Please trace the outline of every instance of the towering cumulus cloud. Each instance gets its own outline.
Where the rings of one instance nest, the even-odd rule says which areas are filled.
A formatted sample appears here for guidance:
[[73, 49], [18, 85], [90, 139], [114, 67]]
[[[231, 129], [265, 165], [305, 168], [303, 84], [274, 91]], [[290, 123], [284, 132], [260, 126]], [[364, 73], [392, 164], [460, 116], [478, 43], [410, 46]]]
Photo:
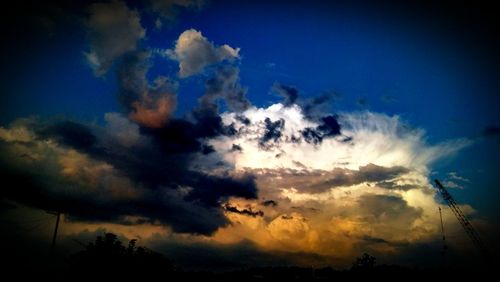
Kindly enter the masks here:
[[[264, 249], [279, 251], [311, 252], [330, 258], [351, 258], [363, 251], [369, 251], [380, 255], [403, 252], [408, 245], [422, 243], [433, 240], [438, 233], [437, 203], [429, 179], [430, 167], [436, 160], [448, 156], [469, 145], [470, 141], [463, 139], [449, 141], [435, 145], [425, 143], [425, 131], [418, 129], [411, 129], [399, 117], [367, 112], [340, 113], [315, 119], [306, 118], [301, 107], [295, 104], [276, 104], [266, 108], [252, 107], [241, 113], [223, 113], [224, 124], [233, 124], [237, 133], [230, 136], [220, 136], [211, 139], [210, 143], [221, 156], [237, 170], [256, 175], [260, 200], [231, 200], [231, 206], [240, 209], [262, 209], [263, 217], [248, 216], [242, 213], [226, 212], [233, 224], [218, 231], [213, 238], [218, 242], [236, 242], [247, 239]], [[318, 142], [310, 142], [308, 133], [311, 129], [322, 136]], [[233, 150], [236, 143], [238, 150]], [[468, 212], [472, 209], [464, 207]]]

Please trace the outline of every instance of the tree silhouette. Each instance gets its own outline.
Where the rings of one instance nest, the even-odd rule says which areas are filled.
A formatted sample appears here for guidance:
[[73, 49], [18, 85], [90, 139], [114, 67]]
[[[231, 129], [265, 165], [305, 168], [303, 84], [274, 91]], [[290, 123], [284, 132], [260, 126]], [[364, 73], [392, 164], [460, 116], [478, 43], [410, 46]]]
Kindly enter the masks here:
[[155, 252], [145, 247], [137, 247], [135, 239], [131, 240], [126, 248], [121, 242], [115, 234], [107, 233], [103, 236], [97, 236], [95, 242], [87, 245], [85, 249], [71, 256], [69, 260], [71, 272], [75, 273], [79, 279], [96, 278], [124, 279], [128, 280], [133, 279], [141, 279], [158, 277], [162, 277], [164, 281], [170, 277], [174, 269], [170, 261], [161, 254]]
[[353, 262], [352, 269], [357, 271], [359, 270], [363, 271], [372, 270], [375, 266], [376, 262], [376, 258], [366, 253], [365, 253], [360, 257], [359, 257]]

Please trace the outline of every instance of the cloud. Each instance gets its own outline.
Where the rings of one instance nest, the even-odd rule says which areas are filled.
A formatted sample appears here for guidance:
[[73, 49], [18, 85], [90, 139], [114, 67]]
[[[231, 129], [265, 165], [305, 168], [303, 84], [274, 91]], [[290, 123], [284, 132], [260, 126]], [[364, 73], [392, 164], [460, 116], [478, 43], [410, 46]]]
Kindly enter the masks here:
[[320, 95], [305, 99], [301, 101], [300, 106], [305, 117], [309, 119], [316, 119], [321, 116], [323, 116], [331, 111], [330, 107], [336, 99], [340, 99], [341, 95], [337, 93], [332, 91], [328, 91]]
[[453, 181], [447, 180], [448, 181], [444, 181], [443, 184], [445, 187], [450, 188], [462, 189], [465, 188], [461, 185], [460, 185]]
[[133, 123], [128, 119], [119, 113], [106, 113], [104, 118], [107, 123], [106, 130], [112, 134], [115, 140], [121, 145], [125, 147], [130, 147], [137, 144], [142, 140], [138, 125]]
[[272, 88], [272, 92], [273, 91], [284, 98], [283, 104], [286, 106], [289, 106], [293, 104], [297, 101], [299, 95], [298, 94], [298, 90], [294, 87], [284, 85], [279, 83], [275, 83]]
[[199, 98], [199, 111], [209, 112], [213, 114], [218, 114], [218, 110], [217, 100], [222, 99], [230, 110], [236, 112], [240, 112], [245, 110], [251, 106], [250, 102], [246, 97], [246, 88], [242, 87], [239, 82], [239, 69], [232, 66], [222, 66], [217, 68], [214, 76], [207, 81], [205, 86], [206, 90], [205, 94]]
[[180, 34], [180, 35], [176, 42], [174, 49], [168, 49], [165, 54], [171, 59], [179, 62], [179, 77], [184, 78], [201, 72], [206, 66], [227, 60], [228, 61], [232, 61], [239, 58], [239, 48], [235, 49], [228, 45], [216, 46], [205, 37], [203, 36], [201, 32], [194, 29], [189, 29]]
[[[426, 144], [423, 131], [410, 128], [397, 117], [368, 112], [338, 113], [336, 119], [341, 133], [326, 137], [318, 144], [305, 142], [300, 135], [304, 128], [318, 129], [329, 121], [306, 118], [298, 105], [286, 106], [277, 104], [266, 108], [251, 107], [241, 112], [228, 112], [183, 119], [173, 117], [160, 128], [142, 126], [117, 113], [106, 115], [107, 124], [103, 127], [67, 121], [42, 122], [35, 120], [19, 120], [10, 127], [0, 129], [1, 176], [24, 189], [4, 189], [2, 196], [33, 207], [62, 210], [72, 231], [106, 226], [133, 235], [132, 228], [142, 229], [149, 246], [164, 246], [167, 253], [178, 254], [177, 244], [184, 246], [184, 242], [194, 242], [194, 250], [211, 249], [222, 261], [232, 256], [223, 250], [247, 244], [258, 254], [276, 254], [274, 262], [289, 259], [291, 263], [305, 265], [313, 260], [319, 264], [333, 262], [339, 265], [347, 265], [362, 252], [368, 251], [378, 257], [407, 252], [407, 246], [429, 243], [440, 238], [438, 208], [434, 190], [428, 180], [431, 164], [439, 158], [449, 156], [468, 144], [462, 140], [454, 140], [435, 145]], [[261, 148], [260, 141], [273, 132], [267, 143], [274, 143], [270, 148]], [[451, 212], [444, 212], [445, 221], [455, 220]], [[460, 206], [467, 215], [474, 211], [467, 206]], [[167, 237], [175, 246], [162, 244]], [[352, 136], [351, 142], [345, 142], [343, 135]], [[300, 259], [291, 253], [301, 254], [309, 260]], [[243, 150], [231, 150], [236, 143]], [[210, 153], [204, 153], [206, 147], [213, 149]], [[185, 263], [197, 263], [187, 259]], [[278, 120], [278, 126], [271, 125]]]
[[302, 136], [307, 143], [311, 143], [318, 144], [322, 142], [324, 138], [329, 137], [336, 136], [341, 134], [341, 127], [337, 120], [337, 116], [329, 115], [320, 119], [321, 123], [315, 128], [308, 127], [301, 131]]
[[[106, 130], [98, 127], [67, 121], [58, 121], [51, 123], [43, 123], [35, 121], [13, 123], [12, 128], [2, 128], [2, 138], [0, 142], [0, 151], [6, 158], [0, 164], [3, 179], [19, 185], [23, 189], [10, 189], [2, 191], [2, 196], [36, 208], [62, 211], [69, 219], [87, 222], [103, 222], [126, 223], [125, 217], [132, 215], [142, 217], [148, 222], [156, 222], [170, 226], [174, 231], [205, 234], [209, 234], [228, 223], [219, 202], [230, 197], [256, 198], [256, 189], [253, 177], [245, 173], [229, 174], [207, 174], [190, 168], [194, 152], [172, 152], [159, 149], [153, 135], [145, 135], [138, 137], [149, 141], [130, 143], [125, 141], [115, 132], [108, 134]], [[122, 123], [121, 117], [114, 115], [108, 115], [108, 120], [118, 119]], [[119, 128], [129, 131], [131, 124]], [[28, 132], [29, 139], [18, 132]]]
[[284, 119], [280, 119], [275, 121], [271, 121], [271, 119], [267, 118], [264, 121], [265, 129], [264, 133], [260, 139], [259, 142], [259, 146], [262, 148], [268, 149], [272, 146], [267, 143], [272, 142], [276, 143], [281, 137], [282, 136], [281, 131], [284, 127], [285, 125], [285, 121]]
[[170, 118], [175, 109], [176, 101], [175, 93], [177, 88], [177, 84], [166, 76], [157, 76], [153, 83], [148, 82], [147, 74], [150, 68], [150, 62], [151, 54], [146, 51], [137, 51], [124, 55], [118, 68], [119, 94], [119, 100], [125, 109], [129, 111], [129, 118], [141, 126], [153, 128], [159, 128], [165, 125]]
[[262, 202], [262, 205], [267, 206], [272, 206], [274, 207], [278, 205], [278, 203], [276, 201], [272, 200], [266, 200]]
[[[166, 51], [166, 55], [179, 63], [179, 77], [184, 78], [202, 72], [206, 67], [214, 65], [196, 106], [183, 117], [175, 116], [177, 82], [166, 76], [149, 77], [154, 52], [138, 47], [138, 43], [145, 35], [137, 12], [128, 8], [123, 2], [115, 2], [91, 5], [87, 25], [92, 46], [88, 56], [98, 75], [104, 75], [116, 61], [119, 101], [123, 111], [119, 113], [106, 113], [104, 126], [62, 119], [49, 121], [30, 119], [19, 120], [6, 128], [0, 127], [0, 175], [5, 182], [16, 184], [1, 191], [1, 197], [30, 207], [61, 211], [72, 231], [108, 228], [134, 236], [140, 232], [153, 246], [159, 235], [185, 247], [188, 242], [195, 242], [195, 250], [210, 250], [223, 253], [221, 260], [238, 257], [230, 254], [245, 244], [250, 255], [277, 254], [280, 260], [289, 259], [294, 263], [327, 262], [331, 261], [349, 263], [356, 256], [365, 251], [378, 255], [403, 252], [409, 244], [424, 244], [440, 238], [435, 192], [428, 180], [434, 163], [457, 152], [471, 143], [466, 139], [451, 140], [436, 144], [428, 144], [424, 130], [411, 127], [399, 117], [369, 111], [332, 113], [327, 108], [337, 96], [333, 91], [310, 99], [300, 99], [296, 87], [274, 84], [273, 90], [284, 97], [284, 101], [264, 108], [252, 105], [246, 96], [247, 89], [241, 85], [239, 69], [232, 62], [239, 59], [239, 50], [226, 45], [217, 46], [193, 28], [180, 35], [173, 49]], [[170, 7], [189, 7], [194, 1], [152, 1], [152, 10], [167, 19]], [[469, 215], [475, 210], [465, 204], [462, 209]], [[459, 181], [459, 175], [449, 174], [450, 180]], [[454, 219], [452, 213], [444, 213], [445, 220]], [[178, 246], [166, 246], [168, 250], [175, 252]]]
[[88, 10], [89, 16], [86, 22], [87, 31], [90, 42], [90, 51], [85, 55], [88, 61], [97, 76], [102, 76], [110, 69], [114, 61], [129, 52], [136, 50], [139, 41], [145, 37], [146, 31], [141, 25], [139, 13], [135, 10], [129, 9], [124, 2], [115, 0], [108, 3], [95, 3], [89, 6]]
[[284, 187], [292, 187], [300, 192], [313, 194], [320, 193], [339, 187], [351, 186], [367, 182], [389, 189], [403, 189], [407, 187], [396, 185], [392, 180], [400, 178], [411, 171], [403, 167], [383, 167], [372, 164], [368, 164], [355, 170], [336, 168], [332, 170], [310, 170], [281, 168], [277, 169], [255, 169], [251, 170], [254, 174], [258, 175], [258, 182], [261, 187], [269, 186]]
[[159, 98], [154, 102], [148, 100], [145, 102], [134, 102], [132, 106], [134, 110], [130, 115], [130, 119], [144, 126], [152, 128], [159, 128], [165, 125], [171, 114], [175, 108], [175, 99], [170, 96], [166, 96]]
[[365, 194], [359, 198], [358, 202], [359, 206], [359, 210], [358, 216], [367, 217], [373, 222], [380, 223], [392, 222], [395, 228], [406, 225], [409, 222], [413, 222], [421, 216], [422, 211], [417, 208], [412, 207], [402, 198], [398, 196]]
[[155, 23], [157, 28], [161, 28], [165, 21], [170, 22], [174, 21], [178, 14], [180, 9], [193, 9], [198, 10], [202, 8], [206, 4], [206, 0], [150, 0], [151, 9], [159, 16]]
[[453, 180], [456, 180], [465, 182], [469, 182], [470, 180], [466, 178], [459, 175], [458, 174], [457, 172], [452, 172], [448, 173], [447, 177]]
[[[236, 114], [230, 112], [222, 114], [222, 119], [225, 125], [233, 125], [237, 134], [230, 136], [220, 136], [209, 141], [212, 146], [218, 151], [228, 151], [233, 144], [237, 144], [243, 148], [245, 154], [233, 154], [229, 153], [224, 155], [225, 160], [234, 164], [236, 168], [277, 168], [281, 167], [299, 169], [303, 166], [313, 169], [331, 170], [337, 168], [357, 169], [371, 163], [379, 166], [388, 167], [400, 166], [421, 171], [427, 171], [430, 164], [443, 157], [452, 154], [469, 145], [471, 141], [467, 139], [456, 139], [433, 145], [425, 144], [425, 131], [418, 129], [413, 129], [401, 121], [399, 117], [370, 112], [339, 113], [336, 118], [332, 114], [319, 121], [311, 120], [305, 117], [301, 108], [297, 105], [286, 107], [281, 104], [275, 104], [267, 108], [258, 108], [252, 107], [241, 113]], [[283, 119], [283, 126], [279, 128], [279, 137], [275, 134], [271, 134], [272, 147], [262, 150], [261, 141], [269, 131], [268, 125]], [[314, 130], [317, 135], [322, 134], [322, 142], [307, 142], [302, 133], [309, 128]], [[249, 125], [241, 122], [242, 117], [249, 119]]]
[[[259, 191], [259, 199], [233, 199], [230, 206], [241, 210], [262, 210], [263, 216], [255, 217], [236, 212], [226, 213], [231, 224], [219, 229], [210, 239], [217, 243], [234, 244], [245, 241], [251, 241], [259, 248], [268, 252], [292, 251], [318, 255], [323, 262], [329, 258], [346, 263], [365, 251], [381, 256], [403, 252], [411, 244], [423, 244], [439, 238], [439, 216], [436, 212], [439, 204], [435, 198], [435, 192], [428, 180], [432, 164], [442, 158], [452, 155], [471, 143], [466, 139], [452, 140], [437, 144], [427, 144], [424, 130], [409, 127], [398, 117], [365, 111], [359, 112], [315, 115], [314, 119], [306, 116], [300, 105], [276, 104], [266, 108], [251, 107], [240, 113], [228, 112], [221, 114], [223, 124], [234, 128], [235, 134], [214, 136], [207, 141], [215, 149], [217, 154], [236, 170], [254, 175]], [[302, 134], [307, 128], [322, 136], [322, 142], [308, 142]], [[231, 150], [234, 144], [238, 144], [243, 150]], [[446, 220], [453, 220], [453, 214], [445, 214]], [[462, 206], [469, 213], [473, 211], [469, 207]]]
[[464, 189], [464, 184], [468, 182], [470, 182], [470, 180], [457, 174], [457, 172], [449, 172], [446, 177], [443, 181], [443, 185], [448, 188]]
[[238, 207], [234, 206], [232, 206], [228, 203], [224, 205], [224, 207], [225, 211], [239, 214], [246, 215], [254, 217], [259, 216], [264, 216], [264, 212], [259, 210], [254, 211], [252, 208], [244, 209], [238, 209]]

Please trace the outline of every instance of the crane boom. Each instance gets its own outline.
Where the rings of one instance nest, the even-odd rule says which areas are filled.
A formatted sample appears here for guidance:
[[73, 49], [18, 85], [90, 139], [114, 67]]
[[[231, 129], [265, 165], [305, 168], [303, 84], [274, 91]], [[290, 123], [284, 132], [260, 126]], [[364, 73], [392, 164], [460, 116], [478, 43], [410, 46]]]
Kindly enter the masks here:
[[484, 257], [488, 261], [490, 261], [490, 256], [488, 250], [478, 234], [457, 204], [451, 195], [446, 189], [440, 182], [439, 180], [435, 179], [434, 181], [437, 187], [437, 188], [441, 195], [455, 215], [462, 226], [475, 246]]

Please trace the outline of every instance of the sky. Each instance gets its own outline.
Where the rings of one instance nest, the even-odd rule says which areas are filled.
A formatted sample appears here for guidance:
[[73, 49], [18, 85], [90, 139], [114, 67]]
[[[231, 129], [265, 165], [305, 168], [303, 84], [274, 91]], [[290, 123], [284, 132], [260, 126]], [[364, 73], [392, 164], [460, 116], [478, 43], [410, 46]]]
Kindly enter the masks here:
[[348, 267], [356, 257], [367, 251], [381, 262], [420, 266], [439, 266], [442, 235], [438, 207], [442, 209], [451, 262], [461, 266], [477, 263], [477, 253], [458, 222], [432, 185], [433, 179], [440, 179], [491, 249], [497, 249], [495, 239], [499, 227], [498, 189], [500, 118], [497, 80], [499, 73], [498, 8], [469, 1], [437, 4], [429, 2], [295, 1], [114, 0], [110, 1], [23, 1], [2, 10], [1, 30], [2, 34], [0, 80], [0, 171], [3, 181], [0, 206], [2, 236], [14, 242], [25, 242], [23, 247], [4, 246], [6, 252], [19, 259], [43, 257], [50, 244], [55, 218], [44, 211], [62, 212], [57, 249], [62, 257], [82, 247], [74, 242], [86, 242], [105, 232], [113, 232], [125, 240], [136, 239], [185, 267], [196, 269], [225, 269], [249, 266], [284, 265]]

